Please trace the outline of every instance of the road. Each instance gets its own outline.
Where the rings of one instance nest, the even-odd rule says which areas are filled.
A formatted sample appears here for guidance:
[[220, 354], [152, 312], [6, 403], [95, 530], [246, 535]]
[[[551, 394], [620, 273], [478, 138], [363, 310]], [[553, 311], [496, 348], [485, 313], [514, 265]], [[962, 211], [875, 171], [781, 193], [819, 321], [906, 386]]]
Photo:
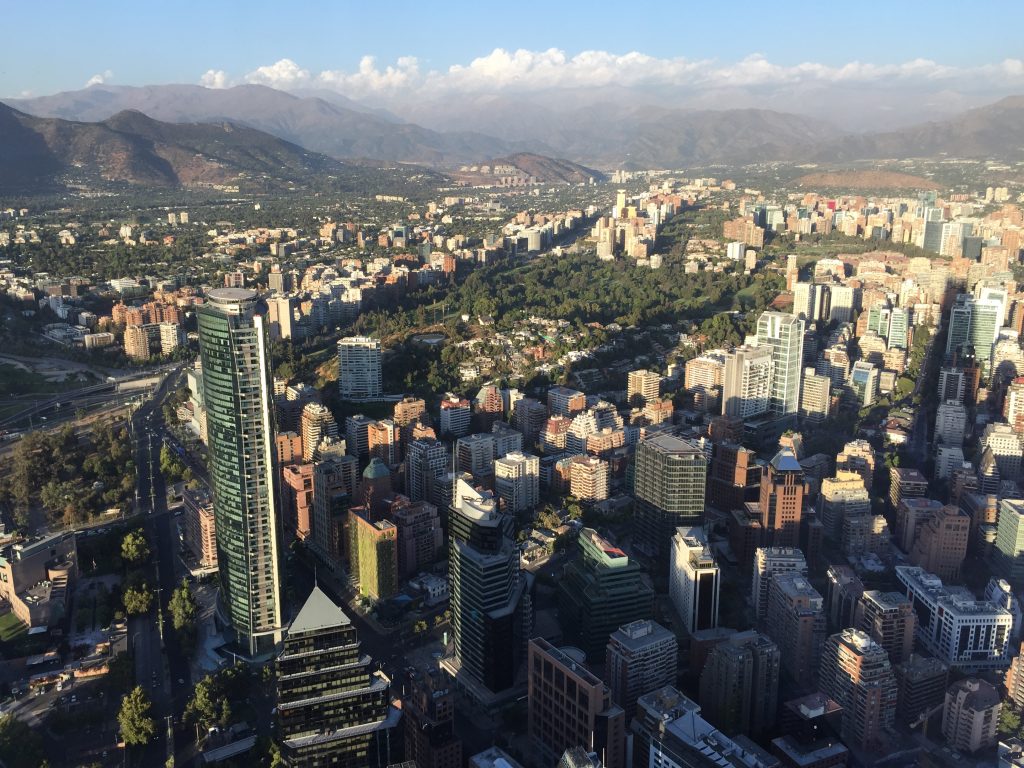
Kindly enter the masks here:
[[173, 391], [181, 377], [180, 370], [168, 375], [149, 400], [132, 416], [132, 432], [135, 445], [138, 503], [143, 516], [143, 528], [152, 550], [158, 603], [148, 614], [134, 618], [129, 623], [131, 643], [135, 650], [136, 682], [145, 688], [153, 701], [153, 714], [157, 724], [157, 736], [134, 756], [137, 765], [164, 765], [168, 754], [166, 721], [171, 716], [177, 724], [191, 691], [188, 659], [178, 650], [172, 629], [168, 603], [183, 574], [178, 572], [177, 543], [174, 521], [167, 508], [165, 483], [160, 468], [161, 435], [163, 430], [162, 404], [169, 393]]

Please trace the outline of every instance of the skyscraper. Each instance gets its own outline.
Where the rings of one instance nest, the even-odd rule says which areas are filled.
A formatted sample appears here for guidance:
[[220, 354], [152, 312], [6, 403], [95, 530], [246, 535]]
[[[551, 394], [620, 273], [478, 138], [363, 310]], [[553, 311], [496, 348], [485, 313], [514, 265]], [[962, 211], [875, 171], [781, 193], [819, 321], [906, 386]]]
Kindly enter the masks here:
[[495, 491], [505, 504], [510, 513], [515, 514], [532, 510], [539, 502], [539, 461], [538, 457], [517, 452], [512, 452], [494, 461]]
[[611, 690], [612, 700], [625, 710], [627, 722], [632, 719], [638, 698], [645, 694], [676, 682], [678, 646], [674, 633], [652, 620], [640, 620], [620, 626], [610, 637], [605, 653], [605, 677]]
[[1024, 500], [1012, 499], [1000, 499], [999, 506], [998, 526], [993, 559], [1001, 575], [1008, 581], [1018, 587], [1024, 584]]
[[449, 576], [450, 580], [452, 621], [455, 651], [454, 660], [446, 660], [449, 672], [460, 682], [460, 678], [468, 678], [464, 687], [471, 691], [475, 683], [493, 693], [503, 691], [513, 685], [522, 659], [526, 634], [531, 625], [531, 610], [525, 576], [520, 572], [518, 552], [512, 538], [513, 518], [500, 512], [494, 494], [477, 490], [460, 478], [456, 484], [449, 520], [450, 538]]
[[390, 683], [382, 673], [371, 671], [372, 659], [361, 651], [356, 630], [342, 610], [319, 587], [315, 587], [285, 634], [283, 649], [276, 661], [278, 698], [277, 709], [278, 735], [287, 765], [308, 768], [331, 765], [340, 768], [385, 768], [391, 763], [391, 741], [402, 711], [390, 706]]
[[759, 502], [760, 520], [767, 545], [795, 547], [799, 545], [800, 526], [805, 488], [804, 472], [791, 449], [785, 448], [778, 452], [763, 470], [762, 475]]
[[242, 649], [253, 656], [270, 650], [280, 638], [283, 622], [280, 564], [280, 527], [274, 465], [275, 453], [268, 341], [262, 318], [254, 313], [257, 294], [249, 289], [212, 289], [197, 313], [208, 429], [209, 469], [213, 487], [220, 586], [227, 614]]
[[758, 417], [768, 412], [769, 407], [774, 366], [772, 350], [767, 347], [755, 347], [744, 345], [731, 351], [726, 358], [723, 382], [723, 414], [730, 417], [747, 419]]
[[846, 629], [828, 638], [821, 662], [820, 689], [842, 706], [841, 731], [844, 741], [863, 749], [870, 749], [878, 745], [879, 738], [883, 729], [892, 727], [895, 715], [897, 690], [895, 677], [885, 650], [860, 630]]
[[668, 553], [670, 539], [677, 527], [699, 525], [703, 516], [707, 466], [707, 460], [702, 450], [695, 444], [668, 434], [659, 434], [640, 442], [636, 447], [634, 477], [634, 494], [637, 500], [636, 509], [637, 537], [648, 552], [663, 557]]
[[338, 343], [339, 379], [339, 391], [342, 397], [351, 399], [379, 397], [382, 393], [381, 364], [381, 345], [378, 339], [357, 336], [342, 338]]
[[632, 621], [650, 618], [653, 611], [654, 593], [638, 565], [632, 562], [623, 550], [611, 544], [592, 529], [584, 528], [579, 535], [578, 543], [580, 555], [565, 566], [563, 576], [558, 585], [558, 603], [560, 620], [566, 640], [581, 648], [589, 657], [596, 659], [602, 654], [610, 636], [618, 627]]
[[462, 768], [462, 741], [454, 734], [454, 692], [449, 688], [446, 677], [436, 668], [415, 675], [410, 680], [410, 694], [403, 704], [403, 714], [405, 737], [405, 757], [419, 768]]
[[727, 733], [740, 733], [758, 737], [773, 727], [776, 719], [781, 658], [779, 648], [769, 637], [753, 630], [733, 634], [713, 647], [709, 653], [700, 677], [700, 704], [709, 721]]
[[802, 573], [790, 572], [774, 575], [769, 588], [767, 619], [766, 623], [767, 633], [779, 647], [782, 667], [800, 688], [811, 690], [815, 683], [826, 632], [826, 623], [823, 598], [811, 585]]
[[773, 368], [769, 398], [769, 411], [774, 418], [786, 424], [794, 423], [798, 412], [803, 352], [804, 322], [798, 318], [779, 312], [764, 312], [758, 319], [756, 336], [758, 345], [772, 349]]
[[917, 620], [911, 603], [904, 594], [897, 592], [883, 592], [876, 590], [868, 590], [863, 593], [856, 610], [855, 621], [856, 628], [866, 633], [888, 653], [891, 663], [895, 665], [909, 659], [913, 649]]
[[754, 569], [752, 579], [752, 599], [757, 619], [761, 623], [767, 617], [770, 582], [777, 575], [792, 571], [803, 575], [807, 575], [807, 563], [801, 550], [791, 547], [761, 547], [756, 550]]
[[978, 299], [969, 294], [959, 294], [950, 312], [949, 329], [947, 339], [946, 356], [950, 356], [960, 347], [973, 346], [976, 355], [983, 368], [987, 370], [991, 363], [992, 352], [998, 333], [1003, 310], [1002, 302], [994, 298]]
[[581, 661], [541, 638], [530, 640], [528, 655], [528, 725], [530, 744], [538, 765], [554, 765], [565, 750], [582, 745], [602, 756], [605, 768], [625, 768], [625, 711], [612, 701], [608, 686], [584, 667]]
[[720, 577], [719, 568], [701, 528], [689, 528], [678, 528], [672, 540], [672, 553], [670, 558], [669, 591], [675, 609], [689, 633], [718, 626], [718, 616]]

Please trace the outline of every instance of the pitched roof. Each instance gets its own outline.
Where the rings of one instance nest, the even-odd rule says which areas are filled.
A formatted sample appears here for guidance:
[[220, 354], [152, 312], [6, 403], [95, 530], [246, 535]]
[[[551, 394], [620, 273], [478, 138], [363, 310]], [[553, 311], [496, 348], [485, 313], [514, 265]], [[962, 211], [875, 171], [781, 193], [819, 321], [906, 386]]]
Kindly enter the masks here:
[[318, 586], [314, 586], [312, 591], [289, 628], [289, 633], [302, 633], [343, 626], [351, 623], [348, 617]]
[[791, 449], [787, 448], [782, 448], [770, 462], [773, 468], [779, 471], [794, 472], [801, 472], [802, 468]]

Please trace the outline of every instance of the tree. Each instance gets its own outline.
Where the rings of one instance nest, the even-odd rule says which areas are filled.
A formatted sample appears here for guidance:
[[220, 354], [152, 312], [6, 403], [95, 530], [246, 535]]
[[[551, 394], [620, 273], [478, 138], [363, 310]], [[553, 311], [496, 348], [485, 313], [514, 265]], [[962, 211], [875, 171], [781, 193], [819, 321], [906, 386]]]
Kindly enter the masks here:
[[188, 580], [183, 578], [180, 586], [175, 589], [169, 602], [169, 607], [171, 612], [174, 629], [179, 631], [195, 629], [197, 614], [197, 605]]
[[228, 698], [223, 698], [221, 704], [219, 720], [219, 725], [224, 729], [228, 728], [232, 721], [232, 711]]
[[149, 743], [155, 735], [155, 725], [151, 712], [151, 702], [141, 686], [136, 686], [123, 700], [117, 719], [125, 743], [129, 745], [144, 745]]
[[123, 559], [130, 563], [137, 564], [142, 562], [148, 559], [150, 555], [150, 550], [144, 534], [139, 528], [126, 534], [123, 539], [121, 551]]
[[44, 763], [42, 738], [39, 733], [33, 730], [25, 723], [19, 720], [10, 714], [0, 715], [0, 758], [8, 768], [36, 768]]
[[208, 675], [195, 684], [192, 698], [188, 702], [184, 711], [185, 719], [198, 725], [203, 728], [207, 728], [213, 724], [217, 717], [218, 712], [216, 702], [221, 694], [215, 675]]
[[122, 592], [122, 601], [125, 607], [126, 612], [130, 615], [137, 615], [145, 613], [149, 610], [153, 600], [153, 594], [146, 583], [140, 585], [128, 587]]
[[1021, 718], [1019, 712], [1014, 709], [1011, 705], [1005, 702], [1000, 711], [997, 732], [1001, 738], [1005, 738], [1015, 736], [1019, 734], [1021, 730]]

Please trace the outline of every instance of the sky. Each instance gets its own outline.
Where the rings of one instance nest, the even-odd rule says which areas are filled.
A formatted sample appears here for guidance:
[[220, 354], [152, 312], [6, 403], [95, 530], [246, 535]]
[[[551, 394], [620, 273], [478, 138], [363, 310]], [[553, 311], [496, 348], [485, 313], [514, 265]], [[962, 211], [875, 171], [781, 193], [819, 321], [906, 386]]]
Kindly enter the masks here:
[[288, 89], [326, 88], [372, 104], [469, 94], [523, 93], [616, 86], [654, 91], [665, 89], [704, 106], [728, 106], [757, 90], [762, 101], [778, 91], [788, 106], [804, 95], [833, 88], [911, 90], [955, 102], [991, 100], [1010, 93], [1024, 93], [1024, 2], [977, 0], [968, 5], [950, 0], [896, 3], [748, 2], [603, 3], [589, 2], [378, 2], [167, 0], [48, 0], [44, 3], [8, 3], [0, 15], [7, 33], [0, 49], [0, 97], [37, 96], [99, 84], [126, 85], [189, 83], [221, 88], [252, 81]]

